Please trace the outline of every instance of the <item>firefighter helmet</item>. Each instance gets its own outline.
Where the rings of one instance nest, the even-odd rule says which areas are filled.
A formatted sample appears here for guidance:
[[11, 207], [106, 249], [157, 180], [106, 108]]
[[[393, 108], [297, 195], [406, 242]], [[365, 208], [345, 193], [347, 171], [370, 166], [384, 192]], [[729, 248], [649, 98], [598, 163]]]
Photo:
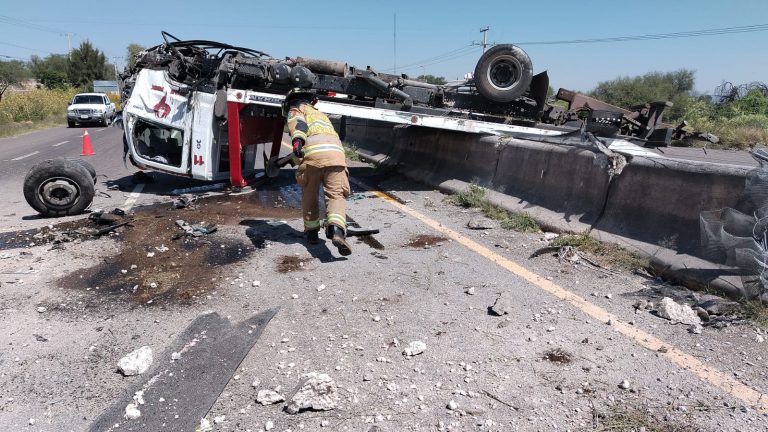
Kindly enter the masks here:
[[286, 95], [284, 100], [282, 104], [282, 113], [283, 117], [287, 117], [289, 111], [292, 103], [293, 103], [297, 100], [305, 100], [310, 103], [314, 103], [316, 100], [316, 95], [312, 90], [300, 88], [297, 87], [290, 90]]

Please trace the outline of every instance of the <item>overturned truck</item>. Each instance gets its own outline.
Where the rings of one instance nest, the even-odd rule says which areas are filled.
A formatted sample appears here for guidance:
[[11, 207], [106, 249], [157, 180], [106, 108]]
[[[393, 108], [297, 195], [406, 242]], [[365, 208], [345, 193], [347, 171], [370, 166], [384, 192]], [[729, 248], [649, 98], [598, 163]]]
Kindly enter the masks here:
[[[669, 144], [675, 130], [662, 122], [663, 104], [650, 104], [633, 112], [599, 106], [590, 100], [568, 109], [546, 103], [549, 80], [546, 71], [534, 75], [531, 59], [520, 47], [507, 44], [493, 46], [478, 59], [472, 78], [437, 86], [402, 75], [380, 73], [370, 67], [360, 68], [341, 62], [299, 57], [274, 58], [260, 51], [206, 40], [180, 40], [163, 31], [164, 43], [138, 53], [135, 63], [120, 75], [125, 153], [136, 166], [204, 180], [230, 179], [233, 186], [241, 187], [246, 184], [245, 178], [255, 172], [258, 144], [264, 144], [263, 160], [276, 157], [280, 150], [283, 128], [280, 106], [284, 94], [293, 87], [313, 88], [320, 100], [318, 108], [339, 119], [347, 116], [379, 120], [394, 123], [472, 132], [555, 139], [562, 143], [574, 140], [583, 142], [586, 135], [614, 140], [643, 146]], [[568, 92], [562, 89], [559, 95], [563, 99]]]

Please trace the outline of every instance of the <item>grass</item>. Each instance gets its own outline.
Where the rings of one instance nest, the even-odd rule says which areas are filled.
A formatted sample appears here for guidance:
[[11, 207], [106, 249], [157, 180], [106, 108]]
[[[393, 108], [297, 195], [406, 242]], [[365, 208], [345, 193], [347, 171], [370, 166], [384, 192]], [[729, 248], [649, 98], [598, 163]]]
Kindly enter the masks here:
[[357, 147], [351, 144], [344, 142], [343, 145], [346, 159], [352, 161], [361, 161], [361, 159], [358, 153], [357, 152]]
[[570, 246], [578, 248], [580, 251], [588, 253], [596, 257], [604, 265], [608, 267], [632, 271], [638, 269], [649, 267], [649, 260], [635, 253], [629, 251], [615, 244], [601, 242], [591, 237], [585, 233], [580, 234], [568, 234], [562, 235], [552, 241], [551, 246], [557, 247]]
[[650, 432], [690, 432], [699, 431], [700, 429], [681, 422], [669, 421], [663, 418], [659, 418], [651, 413], [647, 408], [639, 409], [641, 408], [614, 405], [603, 412], [593, 408], [593, 426], [589, 431], [606, 432], [643, 431]]
[[760, 302], [752, 300], [743, 300], [740, 302], [742, 306], [742, 311], [746, 318], [757, 326], [765, 330], [768, 330], [768, 307]]
[[480, 208], [488, 218], [499, 221], [501, 228], [521, 232], [538, 232], [542, 230], [537, 223], [531, 216], [526, 213], [509, 212], [505, 210], [495, 206], [488, 201], [486, 189], [476, 184], [472, 183], [468, 188], [453, 195], [448, 199], [452, 204], [467, 208]]

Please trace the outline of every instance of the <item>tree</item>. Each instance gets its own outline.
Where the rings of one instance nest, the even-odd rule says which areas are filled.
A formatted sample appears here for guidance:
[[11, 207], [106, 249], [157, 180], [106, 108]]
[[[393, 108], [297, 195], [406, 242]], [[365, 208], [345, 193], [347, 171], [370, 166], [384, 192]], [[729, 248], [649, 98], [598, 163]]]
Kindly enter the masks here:
[[69, 87], [68, 74], [69, 61], [66, 55], [56, 54], [51, 54], [44, 59], [34, 55], [30, 58], [30, 67], [32, 75], [42, 84], [47, 88], [52, 89], [61, 89]]
[[12, 85], [19, 84], [21, 81], [29, 76], [28, 70], [23, 62], [16, 60], [9, 61], [0, 61], [0, 102], [6, 90]]
[[137, 54], [145, 49], [145, 47], [136, 43], [132, 43], [127, 46], [127, 64], [126, 68], [130, 69], [135, 65], [136, 59]]
[[447, 82], [445, 78], [443, 77], [439, 77], [429, 74], [425, 75], [421, 75], [416, 78], [418, 80], [437, 85], [442, 85], [446, 83]]
[[641, 76], [631, 77], [620, 77], [614, 80], [601, 82], [588, 95], [617, 106], [627, 108], [655, 101], [675, 101], [683, 98], [687, 99], [694, 87], [694, 71], [682, 69], [674, 72], [651, 72]]
[[73, 50], [70, 55], [68, 74], [69, 82], [76, 87], [90, 87], [94, 80], [100, 80], [106, 78], [106, 56], [99, 50], [93, 47], [91, 43], [86, 40], [77, 48]]

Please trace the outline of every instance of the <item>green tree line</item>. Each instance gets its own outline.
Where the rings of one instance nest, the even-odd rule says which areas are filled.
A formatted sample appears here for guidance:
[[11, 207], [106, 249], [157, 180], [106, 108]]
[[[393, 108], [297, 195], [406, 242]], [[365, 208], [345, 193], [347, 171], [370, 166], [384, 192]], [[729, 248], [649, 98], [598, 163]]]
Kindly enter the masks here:
[[[0, 61], [0, 100], [9, 87], [18, 84], [27, 79], [34, 78], [44, 88], [54, 90], [63, 90], [71, 88], [80, 89], [88, 89], [94, 80], [113, 80], [117, 79], [114, 65], [107, 62], [107, 57], [102, 51], [96, 48], [89, 41], [85, 41], [67, 55], [63, 54], [52, 54], [44, 58], [36, 55], [31, 56], [28, 62], [18, 60]], [[126, 49], [129, 66], [133, 63], [135, 54], [144, 48], [137, 44], [130, 44]]]

